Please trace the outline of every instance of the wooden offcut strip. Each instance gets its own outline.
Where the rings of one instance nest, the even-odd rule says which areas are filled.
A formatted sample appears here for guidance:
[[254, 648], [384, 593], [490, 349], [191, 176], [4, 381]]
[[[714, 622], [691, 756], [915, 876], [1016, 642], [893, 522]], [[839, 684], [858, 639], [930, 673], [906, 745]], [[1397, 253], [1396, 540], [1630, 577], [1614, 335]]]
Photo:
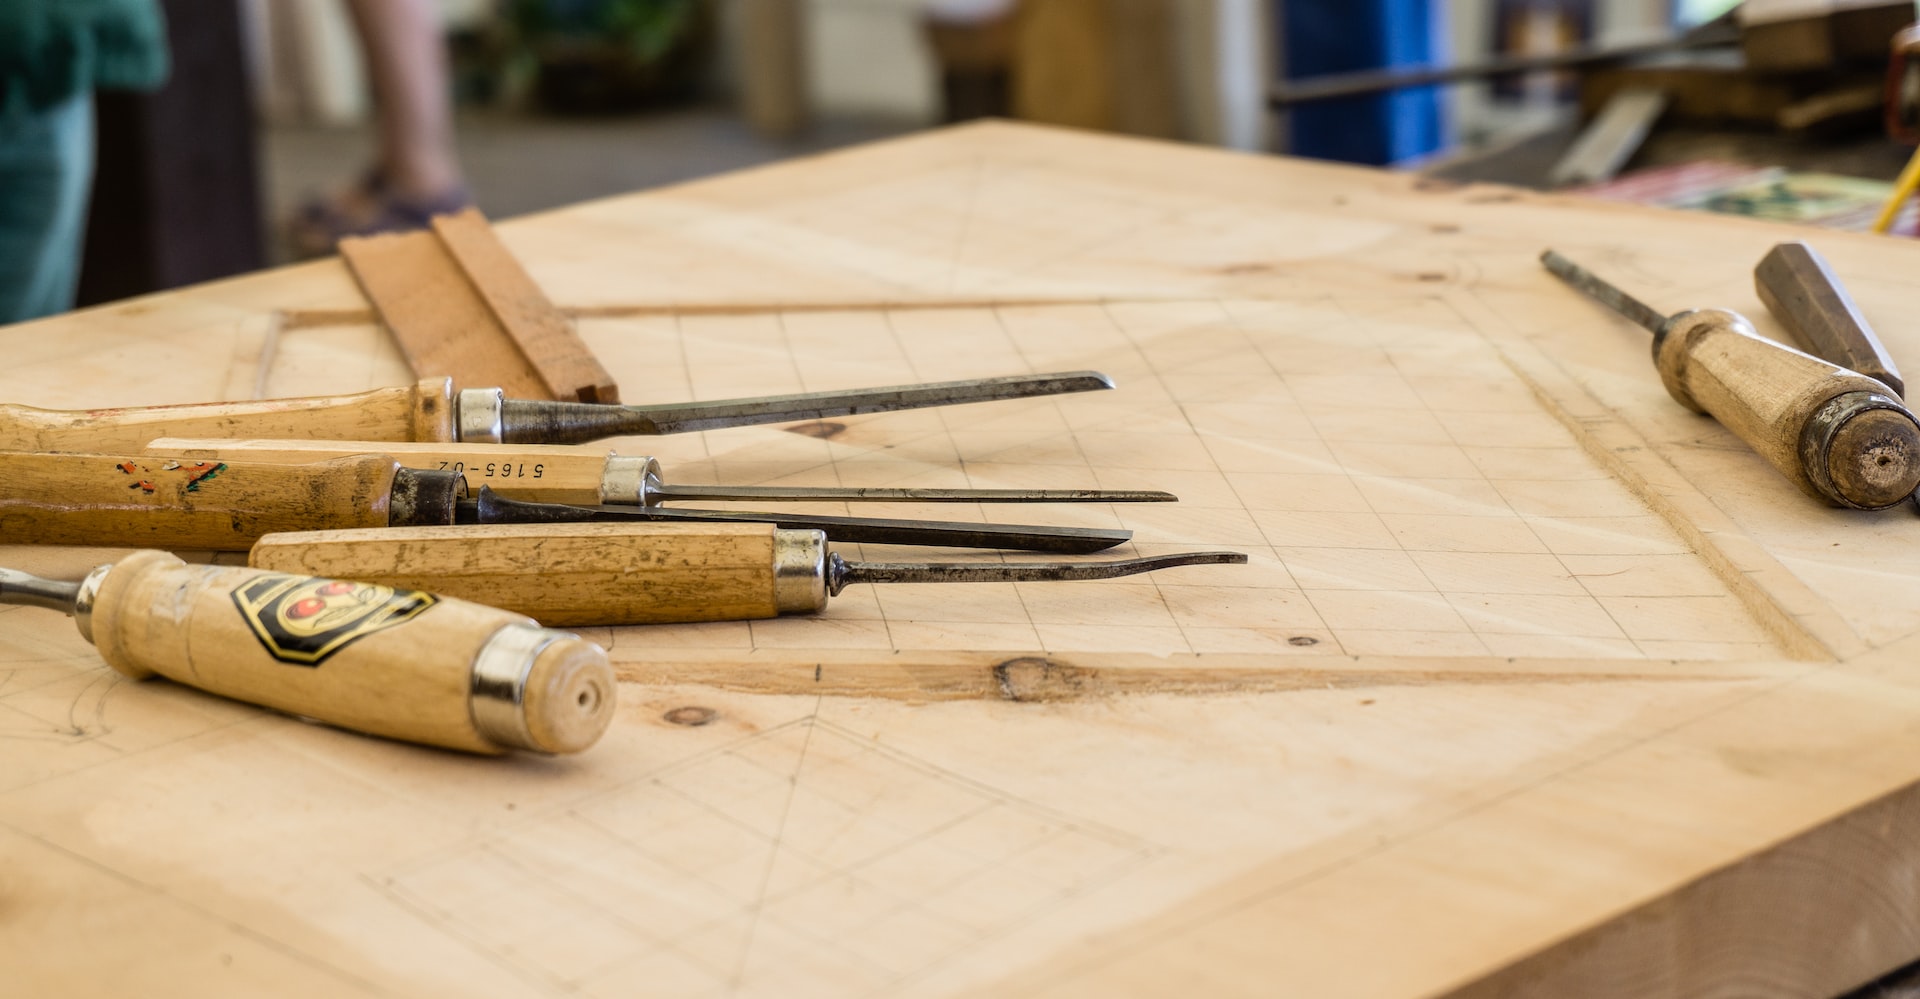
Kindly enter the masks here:
[[557, 309], [503, 245], [478, 210], [437, 218], [431, 231], [342, 239], [338, 248], [380, 319], [392, 332], [411, 368], [420, 377], [452, 376], [461, 387], [501, 387], [510, 398], [617, 402], [618, 386]]

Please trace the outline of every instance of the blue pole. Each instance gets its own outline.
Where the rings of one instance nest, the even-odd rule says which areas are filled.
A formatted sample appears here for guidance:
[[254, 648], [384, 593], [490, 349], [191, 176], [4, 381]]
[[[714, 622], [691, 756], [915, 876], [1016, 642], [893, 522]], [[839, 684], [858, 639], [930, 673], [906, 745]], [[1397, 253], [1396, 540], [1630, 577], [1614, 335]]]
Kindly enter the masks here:
[[[1281, 0], [1284, 65], [1289, 79], [1401, 66], [1433, 64], [1441, 57], [1437, 16], [1445, 0]], [[1380, 166], [1437, 151], [1444, 143], [1444, 120], [1439, 91], [1430, 87], [1299, 105], [1292, 109], [1289, 123], [1290, 151], [1298, 155]]]

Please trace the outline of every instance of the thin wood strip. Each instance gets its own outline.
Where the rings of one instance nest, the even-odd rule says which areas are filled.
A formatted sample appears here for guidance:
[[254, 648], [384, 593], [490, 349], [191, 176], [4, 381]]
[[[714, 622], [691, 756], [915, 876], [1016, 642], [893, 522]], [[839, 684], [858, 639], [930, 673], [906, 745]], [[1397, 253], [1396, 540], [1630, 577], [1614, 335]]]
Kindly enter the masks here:
[[503, 327], [435, 233], [426, 231], [341, 240], [338, 248], [382, 323], [390, 330], [413, 372], [420, 377], [452, 376], [460, 387], [501, 387], [509, 398], [552, 399], [545, 383]]
[[545, 385], [550, 398], [607, 403], [619, 402], [618, 384], [574, 330], [566, 316], [559, 311], [507, 249], [479, 210], [470, 208], [460, 213], [435, 217], [432, 226], [448, 254], [464, 273], [499, 324]]

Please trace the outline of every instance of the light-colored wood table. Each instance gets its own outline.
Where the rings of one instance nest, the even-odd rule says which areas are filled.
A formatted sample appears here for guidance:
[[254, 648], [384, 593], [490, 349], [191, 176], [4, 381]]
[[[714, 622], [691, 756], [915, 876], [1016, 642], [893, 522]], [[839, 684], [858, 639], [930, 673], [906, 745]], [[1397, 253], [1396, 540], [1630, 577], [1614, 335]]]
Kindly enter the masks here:
[[[589, 631], [622, 669], [621, 713], [602, 745], [576, 759], [476, 759], [359, 737], [159, 683], [119, 681], [62, 619], [34, 608], [0, 611], [0, 969], [18, 994], [905, 995], [1819, 995], [1845, 990], [1920, 954], [1920, 531], [1911, 508], [1866, 515], [1815, 506], [1718, 426], [1673, 404], [1653, 375], [1644, 334], [1559, 285], [1534, 260], [1549, 243], [1666, 308], [1726, 304], [1777, 334], [1751, 288], [1751, 266], [1791, 229], [1012, 125], [987, 123], [509, 222], [502, 235], [637, 402], [1057, 369], [1103, 368], [1121, 383], [1114, 393], [620, 443], [623, 453], [657, 453], [680, 481], [1171, 487], [1178, 506], [961, 511], [956, 515], [1132, 527], [1135, 552], [1236, 547], [1253, 562], [1089, 584], [875, 587], [848, 592], [818, 619]], [[360, 390], [410, 377], [339, 263], [329, 260], [0, 331], [0, 398], [47, 407], [87, 407]], [[1898, 358], [1920, 358], [1920, 246], [1823, 232], [1814, 236]], [[9, 548], [0, 565], [77, 573], [112, 552]]]

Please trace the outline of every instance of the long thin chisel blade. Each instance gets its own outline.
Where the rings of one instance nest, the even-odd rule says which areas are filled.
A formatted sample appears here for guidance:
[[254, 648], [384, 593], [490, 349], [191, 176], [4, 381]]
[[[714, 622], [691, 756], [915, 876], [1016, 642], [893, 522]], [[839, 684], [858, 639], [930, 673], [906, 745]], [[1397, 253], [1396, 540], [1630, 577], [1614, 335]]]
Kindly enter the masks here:
[[731, 501], [783, 500], [798, 501], [945, 503], [1043, 503], [1066, 502], [1115, 503], [1174, 502], [1179, 498], [1168, 492], [1153, 490], [913, 488], [874, 487], [795, 487], [664, 484], [650, 493], [650, 499], [662, 502], [686, 500]]
[[1546, 250], [1540, 260], [1548, 270], [1564, 281], [1656, 335], [1666, 326], [1669, 317], [1656, 311], [1644, 303], [1553, 250]]
[[768, 523], [785, 530], [823, 530], [831, 541], [940, 547], [1005, 549], [1081, 554], [1102, 551], [1131, 539], [1133, 532], [1125, 530], [864, 518], [782, 513], [609, 506], [580, 506], [508, 500], [483, 487], [476, 499], [460, 502], [455, 521], [469, 524], [659, 521]]
[[1001, 377], [652, 406], [615, 406], [600, 404], [513, 400], [502, 403], [502, 435], [505, 443], [578, 443], [618, 436], [652, 436], [751, 425], [790, 422], [922, 408], [1066, 394], [1115, 388], [1110, 377], [1092, 370], [1041, 375]]
[[1088, 563], [906, 563], [848, 562], [833, 554], [828, 571], [830, 595], [837, 595], [848, 585], [867, 583], [915, 583], [1076, 581], [1107, 579], [1182, 566], [1213, 564], [1245, 564], [1249, 558], [1243, 553], [1217, 551], [1168, 555]]

